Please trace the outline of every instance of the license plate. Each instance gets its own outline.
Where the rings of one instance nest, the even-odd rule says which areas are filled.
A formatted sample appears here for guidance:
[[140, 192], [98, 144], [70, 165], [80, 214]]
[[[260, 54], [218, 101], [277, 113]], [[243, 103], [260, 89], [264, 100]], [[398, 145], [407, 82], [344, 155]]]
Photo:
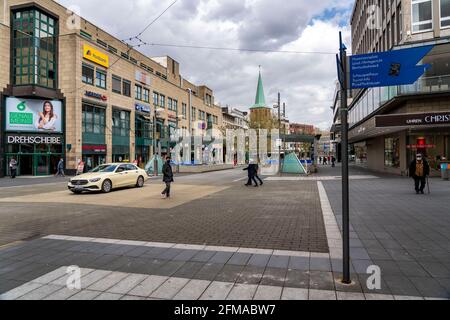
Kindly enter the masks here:
[[75, 186], [75, 188], [73, 189], [77, 190], [81, 190], [84, 188], [81, 186]]

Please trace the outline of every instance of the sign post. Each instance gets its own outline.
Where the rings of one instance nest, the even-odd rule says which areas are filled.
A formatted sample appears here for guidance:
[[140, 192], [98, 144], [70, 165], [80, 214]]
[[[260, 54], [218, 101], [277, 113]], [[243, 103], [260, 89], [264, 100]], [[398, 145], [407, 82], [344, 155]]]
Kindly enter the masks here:
[[[346, 48], [342, 40], [342, 34], [340, 31], [339, 36], [340, 44], [339, 55], [336, 55], [338, 79], [340, 83], [340, 106], [342, 133], [341, 141], [342, 147], [342, 222], [343, 250], [343, 277], [342, 282], [345, 284], [351, 284], [350, 273], [349, 199], [348, 126], [348, 113], [347, 90], [352, 89], [362, 89], [374, 87], [380, 87], [410, 84], [414, 83], [425, 71], [430, 65], [417, 65], [433, 48], [433, 46], [426, 46], [366, 54], [351, 56], [347, 62]], [[450, 118], [448, 114], [437, 114], [439, 115], [429, 116], [422, 119], [407, 119], [407, 121], [433, 122], [446, 123]], [[389, 121], [398, 121], [398, 118], [377, 118], [378, 123], [386, 122], [389, 127]], [[347, 67], [348, 63], [350, 76], [348, 76]]]

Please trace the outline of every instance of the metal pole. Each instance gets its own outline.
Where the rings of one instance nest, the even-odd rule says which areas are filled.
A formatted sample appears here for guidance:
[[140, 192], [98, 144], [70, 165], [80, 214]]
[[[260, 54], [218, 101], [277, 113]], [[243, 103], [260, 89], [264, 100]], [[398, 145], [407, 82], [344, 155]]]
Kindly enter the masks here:
[[342, 282], [345, 284], [351, 284], [350, 273], [350, 261], [349, 212], [349, 174], [348, 151], [348, 116], [347, 93], [347, 58], [346, 49], [342, 41], [342, 33], [339, 34], [340, 40], [340, 58], [343, 74], [341, 86], [341, 106], [340, 106], [342, 130], [342, 207], [343, 231], [342, 229], [343, 243], [343, 277]]
[[154, 110], [153, 125], [153, 153], [154, 161], [153, 166], [154, 176], [158, 176], [158, 165], [156, 151], [156, 109]]
[[[278, 94], [278, 123], [279, 135], [279, 139], [283, 139], [281, 137], [281, 96], [279, 92]], [[282, 141], [283, 140], [279, 140], [279, 142], [281, 142], [279, 145], [279, 174], [281, 177], [281, 147]]]

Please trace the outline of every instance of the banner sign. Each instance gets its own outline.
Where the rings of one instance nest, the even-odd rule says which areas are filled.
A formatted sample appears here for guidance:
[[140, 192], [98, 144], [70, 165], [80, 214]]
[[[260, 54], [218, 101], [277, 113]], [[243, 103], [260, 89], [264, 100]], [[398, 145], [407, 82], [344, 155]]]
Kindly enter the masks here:
[[435, 47], [431, 45], [430, 46], [414, 47], [412, 48], [358, 55], [351, 56], [349, 60], [350, 64], [350, 87], [353, 89], [360, 88], [381, 87], [410, 84], [414, 83], [418, 78], [422, 76], [425, 71], [431, 65], [416, 65]]
[[46, 144], [61, 145], [62, 143], [62, 137], [60, 136], [50, 136], [28, 135], [7, 135], [7, 143], [10, 144]]
[[442, 112], [440, 113], [432, 113], [410, 114], [388, 115], [381, 115], [375, 117], [376, 127], [386, 127], [401, 126], [424, 125], [429, 125], [450, 124], [450, 112]]
[[138, 111], [145, 113], [151, 113], [151, 109], [150, 106], [145, 105], [136, 103], [135, 106], [135, 110]]
[[151, 84], [151, 79], [150, 75], [147, 74], [141, 71], [136, 70], [135, 73], [135, 80], [143, 84], [150, 86]]
[[6, 97], [6, 124], [5, 131], [42, 132], [62, 133], [62, 105], [61, 101], [54, 100], [50, 101], [25, 99], [20, 99], [13, 97]]
[[83, 47], [83, 56], [84, 58], [102, 66], [108, 68], [109, 66], [109, 59], [108, 55], [104, 54], [101, 52], [88, 45], [84, 44]]

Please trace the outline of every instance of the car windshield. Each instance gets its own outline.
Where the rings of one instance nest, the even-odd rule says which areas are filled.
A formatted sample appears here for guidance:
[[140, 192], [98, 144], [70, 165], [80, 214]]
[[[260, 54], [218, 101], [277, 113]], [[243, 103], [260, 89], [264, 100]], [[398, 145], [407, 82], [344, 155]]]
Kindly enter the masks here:
[[101, 165], [91, 170], [90, 172], [114, 172], [117, 166], [115, 165]]

